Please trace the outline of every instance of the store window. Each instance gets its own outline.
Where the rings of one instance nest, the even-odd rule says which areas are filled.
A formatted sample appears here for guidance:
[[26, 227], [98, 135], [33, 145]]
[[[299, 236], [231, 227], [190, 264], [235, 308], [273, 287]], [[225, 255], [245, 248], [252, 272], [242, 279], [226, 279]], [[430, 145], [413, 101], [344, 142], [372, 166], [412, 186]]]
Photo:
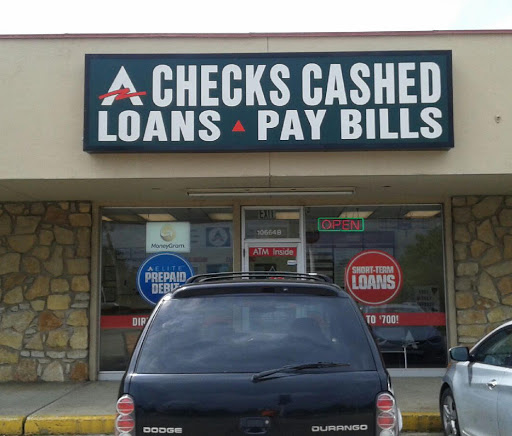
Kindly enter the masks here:
[[[233, 270], [232, 208], [103, 208], [102, 212], [101, 291], [100, 371], [124, 371], [140, 333], [157, 300], [191, 274], [212, 273]], [[140, 273], [139, 268], [145, 272]]]
[[306, 207], [306, 268], [308, 272], [316, 272], [328, 275], [339, 285], [350, 293], [359, 305], [372, 329], [388, 367], [443, 367], [446, 363], [446, 332], [442, 208], [438, 205], [405, 206], [317, 207]]

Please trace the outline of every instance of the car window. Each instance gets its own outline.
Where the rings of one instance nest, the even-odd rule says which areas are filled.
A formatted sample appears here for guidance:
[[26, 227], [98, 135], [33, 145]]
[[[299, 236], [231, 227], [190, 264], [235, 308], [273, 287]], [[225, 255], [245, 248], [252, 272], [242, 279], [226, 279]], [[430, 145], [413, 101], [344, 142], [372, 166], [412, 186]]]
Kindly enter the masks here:
[[480, 345], [474, 354], [474, 361], [487, 364], [499, 366], [511, 366], [512, 362], [512, 329], [504, 329], [494, 335]]
[[338, 370], [346, 371], [375, 369], [375, 363], [358, 311], [346, 298], [299, 295], [247, 295], [222, 295], [171, 299], [163, 303], [149, 329], [142, 346], [136, 368], [137, 373], [200, 373], [223, 372], [255, 372], [290, 364], [318, 362], [334, 362], [351, 364]]

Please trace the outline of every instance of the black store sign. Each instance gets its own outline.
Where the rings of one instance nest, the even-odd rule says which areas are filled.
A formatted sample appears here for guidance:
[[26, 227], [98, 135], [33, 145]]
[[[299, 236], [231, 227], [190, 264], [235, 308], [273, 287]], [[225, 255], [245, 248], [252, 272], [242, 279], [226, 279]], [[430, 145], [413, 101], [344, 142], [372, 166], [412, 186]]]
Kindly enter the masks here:
[[452, 111], [452, 75], [450, 51], [399, 51], [395, 52], [292, 53], [260, 54], [148, 55], [86, 55], [84, 150], [88, 152], [223, 152], [278, 151], [393, 150], [448, 149], [454, 147]]

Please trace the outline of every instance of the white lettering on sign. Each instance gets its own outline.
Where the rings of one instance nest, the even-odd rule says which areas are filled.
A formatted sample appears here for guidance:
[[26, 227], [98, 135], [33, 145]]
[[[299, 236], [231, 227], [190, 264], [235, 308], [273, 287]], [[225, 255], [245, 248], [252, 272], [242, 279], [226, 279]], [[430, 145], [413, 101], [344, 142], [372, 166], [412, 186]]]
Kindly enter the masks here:
[[[400, 108], [397, 115], [399, 119], [399, 131], [392, 131], [390, 127], [390, 109], [381, 108], [377, 111], [374, 109], [367, 109], [364, 112], [356, 109], [340, 109], [340, 138], [343, 140], [352, 140], [361, 138], [363, 134], [363, 124], [366, 124], [366, 134], [369, 139], [410, 139], [422, 137], [429, 139], [434, 139], [439, 137], [443, 134], [442, 127], [436, 119], [442, 118], [442, 113], [438, 108], [432, 107], [426, 107], [420, 113], [420, 118], [427, 125], [420, 128], [418, 132], [411, 129], [410, 108]], [[377, 120], [379, 125], [379, 135], [376, 134], [376, 124]]]
[[368, 324], [375, 326], [425, 326], [446, 325], [446, 320], [445, 313], [439, 312], [415, 312], [393, 313], [371, 313], [371, 308], [369, 313], [365, 313], [364, 315]]
[[109, 95], [105, 96], [101, 104], [107, 106], [111, 106], [118, 97], [118, 94], [124, 93], [130, 101], [132, 105], [138, 106], [142, 106], [143, 103], [125, 68], [122, 66], [119, 71], [112, 83], [108, 91]]
[[364, 290], [387, 289], [394, 289], [396, 285], [395, 278], [393, 274], [362, 274], [360, 275], [352, 276], [352, 289], [357, 290]]
[[152, 283], [151, 286], [151, 293], [154, 294], [166, 294], [172, 291], [177, 288], [182, 284], [179, 283]]
[[132, 326], [135, 327], [143, 327], [147, 323], [148, 317], [135, 317], [135, 315], [132, 319]]
[[177, 91], [177, 106], [191, 106], [193, 107], [197, 105], [197, 66], [193, 65], [188, 66], [178, 65], [177, 68], [176, 87]]
[[[411, 114], [410, 108], [400, 108], [396, 115], [399, 120], [399, 128], [396, 132], [391, 129], [390, 110], [386, 108], [361, 110], [355, 109], [340, 109], [340, 140], [356, 140], [362, 138], [364, 131], [369, 139], [413, 139], [421, 137], [429, 139], [439, 138], [443, 132], [442, 125], [435, 119], [441, 119], [443, 115], [440, 109], [433, 107], [428, 107], [421, 110], [420, 117], [425, 125], [420, 127], [418, 131], [412, 129]], [[258, 141], [267, 141], [270, 133], [275, 130], [281, 141], [295, 140], [300, 141], [321, 139], [321, 128], [325, 115], [326, 109], [317, 111], [307, 110], [302, 111], [294, 110], [286, 110], [283, 117], [273, 110], [258, 110]], [[376, 127], [377, 122], [379, 126], [378, 135]], [[365, 131], [362, 130], [365, 124]]]
[[255, 248], [251, 251], [251, 255], [254, 256], [269, 256], [269, 249], [267, 248]]
[[229, 107], [234, 107], [240, 105], [242, 101], [242, 91], [239, 86], [235, 87], [233, 81], [240, 81], [242, 78], [242, 70], [238, 65], [230, 64], [223, 68], [222, 73], [222, 100], [225, 105]]
[[286, 65], [280, 64], [276, 64], [271, 68], [270, 73], [270, 77], [273, 83], [276, 87], [278, 91], [270, 90], [270, 101], [276, 106], [283, 106], [289, 103], [290, 99], [290, 91], [283, 79], [290, 79], [290, 73], [289, 69]]
[[417, 104], [417, 96], [409, 94], [408, 88], [412, 87], [416, 84], [414, 78], [410, 77], [412, 75], [408, 73], [415, 70], [415, 64], [410, 62], [405, 63], [398, 63], [399, 87], [399, 102], [402, 104]]
[[368, 425], [364, 424], [352, 424], [350, 425], [340, 425], [318, 426], [312, 426], [311, 429], [312, 432], [330, 432], [361, 431], [368, 430]]
[[199, 114], [199, 120], [201, 124], [205, 129], [199, 131], [199, 137], [204, 141], [209, 142], [214, 141], [220, 138], [221, 134], [219, 127], [214, 122], [220, 122], [221, 118], [219, 113], [215, 111], [211, 110], [212, 111], [204, 111]]
[[[244, 71], [239, 65], [229, 64], [219, 69], [219, 65], [177, 65], [174, 69], [168, 65], [157, 65], [152, 71], [152, 99], [154, 104], [159, 107], [167, 107], [173, 105], [180, 107], [188, 106], [196, 107], [200, 101], [200, 106], [219, 106], [221, 100], [224, 105], [231, 107], [239, 106], [244, 103], [248, 106], [267, 106], [267, 97], [274, 106], [284, 106], [290, 102], [290, 90], [286, 82], [291, 76], [288, 66], [281, 64], [275, 64], [269, 69], [264, 65], [246, 65]], [[123, 66], [111, 87], [111, 91], [125, 87], [135, 93], [135, 89]], [[267, 93], [262, 84], [262, 80], [268, 76], [273, 86]], [[106, 104], [111, 104], [116, 96], [105, 98]], [[220, 87], [220, 97], [213, 96]], [[245, 89], [241, 86], [245, 76]], [[176, 93], [172, 92], [175, 87]]]
[[[268, 99], [275, 106], [284, 106], [290, 103], [291, 95], [287, 82], [291, 77], [290, 68], [283, 64], [276, 64], [269, 68], [265, 65], [246, 65], [244, 70], [237, 65], [229, 64], [219, 69], [219, 65], [178, 65], [174, 67], [162, 64], [154, 67], [152, 74], [152, 100], [155, 106], [163, 108], [173, 105], [177, 107], [219, 107], [220, 101], [229, 108], [244, 104], [248, 106], [268, 106]], [[320, 65], [314, 63], [306, 64], [302, 69], [302, 102], [308, 106], [317, 106], [321, 104], [328, 106], [353, 104], [360, 106], [370, 103], [378, 105], [395, 103], [396, 93], [400, 104], [437, 103], [441, 97], [441, 70], [438, 64], [431, 62], [374, 63], [372, 67], [359, 61], [345, 71], [342, 64], [330, 64], [326, 78]], [[126, 142], [134, 142], [142, 137], [145, 142], [157, 137], [159, 141], [179, 141], [195, 141], [194, 131], [197, 114], [193, 111], [171, 111], [170, 135], [164, 130], [164, 120], [154, 112], [146, 122], [141, 132], [142, 121], [139, 114], [132, 111], [122, 111], [116, 123], [117, 136], [109, 131], [107, 111], [100, 111], [98, 119], [98, 140], [103, 141], [114, 141], [118, 138]], [[267, 131], [281, 125], [280, 139], [284, 141], [291, 139], [304, 140], [304, 116], [299, 117], [299, 112], [304, 112], [311, 130], [309, 139], [320, 139], [319, 126], [325, 114], [325, 110], [316, 112], [309, 111], [287, 110], [282, 120], [274, 110], [258, 111], [258, 140], [267, 140]], [[389, 109], [379, 109], [380, 139], [415, 138], [422, 136], [430, 139], [439, 137], [441, 126], [434, 120], [442, 116], [438, 108], [424, 108], [420, 119], [427, 125], [418, 132], [411, 131], [409, 127], [409, 108], [400, 108], [400, 134], [389, 130]], [[121, 67], [100, 105], [111, 106], [121, 93], [135, 106], [142, 106], [143, 102], [125, 68]], [[352, 109], [340, 112], [342, 123], [341, 139], [356, 139], [361, 137], [363, 117], [370, 125], [367, 129], [371, 133], [374, 127], [375, 109], [364, 117], [362, 112]], [[221, 121], [217, 111], [214, 116], [210, 113], [200, 123], [212, 133], [205, 137], [212, 141], [221, 135], [210, 125], [215, 121]], [[349, 76], [355, 88], [347, 91], [344, 76]], [[268, 77], [273, 86], [267, 90], [261, 82]], [[369, 86], [368, 82], [373, 82], [373, 91]], [[414, 78], [415, 74], [419, 75], [419, 81]]]
[[143, 427], [143, 433], [146, 434], [182, 434], [182, 428], [162, 427]]
[[371, 92], [369, 87], [364, 78], [370, 77], [370, 70], [367, 64], [361, 63], [355, 63], [350, 70], [350, 76], [353, 82], [358, 89], [350, 91], [350, 96], [353, 103], [357, 105], [363, 105], [367, 104], [370, 100], [371, 96]]
[[440, 67], [436, 63], [430, 62], [422, 62], [420, 65], [420, 79], [421, 103], [435, 103], [439, 101], [441, 97], [441, 82], [440, 80], [441, 76]]
[[266, 67], [265, 65], [259, 65], [255, 67], [254, 65], [248, 65], [246, 68], [246, 105], [251, 106], [255, 105], [255, 101], [257, 101], [258, 105], [263, 106], [267, 105], [264, 95], [261, 83], [262, 76], [264, 71]]
[[144, 275], [144, 281], [151, 284], [151, 294], [166, 294], [172, 291], [178, 287], [187, 280], [187, 276], [186, 272], [182, 271], [147, 271]]
[[302, 98], [304, 103], [309, 106], [315, 106], [320, 104], [322, 100], [322, 89], [319, 87], [313, 87], [312, 82], [313, 80], [322, 79], [322, 71], [319, 65], [311, 63], [306, 65], [305, 65], [302, 71]]
[[164, 282], [173, 281], [185, 281], [187, 277], [186, 278], [186, 273], [182, 271], [176, 272], [145, 272], [145, 282], [147, 283], [150, 281]]
[[281, 130], [280, 141], [288, 140], [292, 137], [296, 140], [304, 140], [304, 136], [298, 112], [297, 110], [287, 110], [283, 121], [283, 125]]
[[352, 267], [352, 273], [355, 274], [362, 274], [373, 273], [374, 267], [375, 266], [354, 266], [356, 267]]
[[167, 65], [159, 65], [154, 68], [153, 73], [153, 93], [152, 95], [154, 104], [159, 107], [165, 107], [171, 104], [173, 97], [173, 93], [172, 89], [168, 89], [164, 88], [164, 81], [167, 82], [171, 81], [173, 77], [173, 72], [171, 68]]
[[276, 111], [266, 110], [264, 111], [258, 111], [258, 140], [263, 141], [267, 141], [267, 131], [274, 128], [278, 126], [279, 122], [279, 115]]
[[218, 65], [203, 65], [201, 68], [201, 106], [219, 106], [219, 101], [218, 97], [212, 97], [211, 95], [213, 90], [217, 89], [217, 82], [214, 80], [212, 80], [212, 74], [217, 74], [218, 70]]
[[395, 270], [393, 266], [387, 266], [375, 265], [373, 266], [354, 266], [350, 269], [352, 273], [351, 280], [352, 289], [357, 290], [393, 289], [394, 289], [396, 285]]
[[258, 110], [258, 140], [263, 141], [267, 140], [268, 136], [268, 131], [279, 127], [280, 140], [288, 140], [292, 138], [296, 140], [305, 140], [303, 125], [307, 126], [307, 131], [309, 135], [308, 139], [320, 139], [321, 126], [326, 112], [326, 109], [316, 111], [310, 110], [299, 111], [295, 110], [286, 110], [282, 119], [276, 111], [268, 110]]
[[272, 256], [284, 256], [288, 257], [297, 255], [297, 249], [294, 247], [251, 247], [249, 250], [249, 256], [254, 257], [259, 256], [257, 257]]
[[308, 121], [311, 128], [311, 140], [319, 140], [321, 133], [320, 129], [327, 110], [323, 110], [314, 111], [312, 110], [306, 110], [304, 111]]
[[[390, 63], [386, 63], [385, 65], [381, 64], [376, 64], [374, 68], [374, 73], [375, 77], [374, 81], [375, 103], [378, 104], [384, 104], [384, 100], [387, 105], [388, 104], [395, 104], [395, 97], [394, 64]], [[385, 92], [386, 98], [384, 99], [384, 90]], [[384, 65], [385, 67], [385, 75], [384, 72]]]
[[400, 314], [377, 314], [379, 315], [371, 314], [365, 314], [366, 322], [371, 325], [386, 326], [400, 325]]
[[353, 274], [369, 274], [374, 273], [374, 271], [381, 274], [384, 273], [394, 273], [394, 268], [391, 266], [355, 266], [351, 269]]
[[[222, 121], [219, 113], [212, 110], [197, 113], [193, 111], [170, 111], [170, 123], [164, 120], [160, 112], [151, 111], [144, 122], [137, 111], [122, 111], [116, 119], [106, 111], [98, 111], [98, 138], [102, 141], [113, 142], [119, 139], [126, 142], [133, 142], [141, 139], [145, 142], [151, 142], [155, 137], [160, 141], [169, 141], [173, 142], [184, 141], [190, 142], [195, 140], [196, 129], [200, 138], [205, 141], [214, 141], [220, 137], [220, 129], [215, 123]], [[166, 130], [166, 125], [169, 126], [170, 136]]]
[[362, 117], [361, 112], [357, 110], [346, 109], [340, 111], [341, 125], [341, 138], [346, 140], [357, 139], [361, 137], [363, 131], [361, 125]]
[[[183, 151], [219, 146], [220, 151], [237, 150], [247, 144], [250, 149], [262, 150], [268, 141], [278, 150], [293, 150], [292, 144], [298, 143], [298, 148], [347, 149], [368, 146], [398, 148], [402, 142], [408, 148], [416, 146], [430, 148], [429, 141], [436, 147], [452, 147], [451, 93], [450, 56], [448, 52], [434, 52], [381, 54], [329, 56], [272, 57], [264, 61], [244, 56], [239, 61], [240, 65], [216, 60], [215, 56], [206, 58], [156, 57], [157, 62], [137, 65], [138, 60], [131, 59], [119, 68], [103, 86], [105, 94], [89, 95], [87, 101], [95, 102], [95, 109], [89, 113], [85, 150], [91, 151], [116, 149], [119, 142], [128, 144], [130, 150]], [[91, 76], [100, 75], [101, 66], [94, 66]], [[225, 110], [241, 107], [240, 111]]]
[[143, 141], [150, 141], [156, 137], [160, 141], [167, 141], [168, 137], [165, 128], [165, 126], [161, 112], [157, 111], [150, 111], [148, 118], [148, 121], [145, 127]]
[[337, 64], [332, 64], [334, 65], [330, 65], [330, 70], [327, 85], [326, 92], [325, 105], [333, 105], [336, 99], [339, 104], [347, 104], [347, 99], [344, 81], [342, 73], [341, 65]]
[[195, 123], [195, 117], [193, 111], [187, 111], [183, 112], [179, 111], [171, 111], [171, 141], [194, 141], [195, 137], [194, 135], [195, 131], [194, 125]]
[[384, 304], [395, 298], [402, 288], [403, 281], [401, 268], [397, 261], [389, 254], [383, 251], [370, 249], [371, 250], [365, 250], [357, 254], [351, 259], [346, 267], [345, 274], [345, 286], [348, 291], [355, 299], [364, 304], [372, 306], [376, 306]]
[[273, 255], [276, 256], [291, 256], [295, 255], [295, 250], [294, 250], [291, 248], [274, 248], [273, 251]]
[[442, 133], [442, 126], [433, 118], [442, 118], [442, 113], [440, 109], [434, 107], [430, 108], [430, 107], [422, 110], [420, 114], [421, 118], [429, 127], [421, 127], [420, 130], [422, 136], [428, 139], [434, 139], [440, 137]]

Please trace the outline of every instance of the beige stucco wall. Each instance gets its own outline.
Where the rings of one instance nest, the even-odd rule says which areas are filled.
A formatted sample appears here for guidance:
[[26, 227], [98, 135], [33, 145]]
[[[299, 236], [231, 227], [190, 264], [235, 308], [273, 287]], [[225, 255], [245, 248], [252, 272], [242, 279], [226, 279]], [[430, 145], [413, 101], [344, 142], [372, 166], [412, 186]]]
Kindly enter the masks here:
[[[507, 55], [512, 45], [512, 34], [432, 34], [425, 35], [367, 36], [195, 38], [166, 37], [156, 38], [98, 38], [0, 39], [0, 87], [2, 98], [0, 109], [0, 148], [2, 155], [0, 162], [0, 187], [10, 187], [8, 181], [23, 179], [68, 179], [81, 180], [161, 178], [219, 178], [266, 178], [329, 176], [409, 176], [498, 175], [510, 172], [512, 157], [510, 138], [512, 122], [512, 86], [509, 75], [512, 68], [512, 58]], [[214, 53], [312, 51], [453, 50], [455, 148], [449, 151], [387, 152], [275, 153], [252, 153], [249, 160], [245, 154], [179, 154], [95, 155], [82, 152], [84, 93], [84, 54], [89, 53]]]

